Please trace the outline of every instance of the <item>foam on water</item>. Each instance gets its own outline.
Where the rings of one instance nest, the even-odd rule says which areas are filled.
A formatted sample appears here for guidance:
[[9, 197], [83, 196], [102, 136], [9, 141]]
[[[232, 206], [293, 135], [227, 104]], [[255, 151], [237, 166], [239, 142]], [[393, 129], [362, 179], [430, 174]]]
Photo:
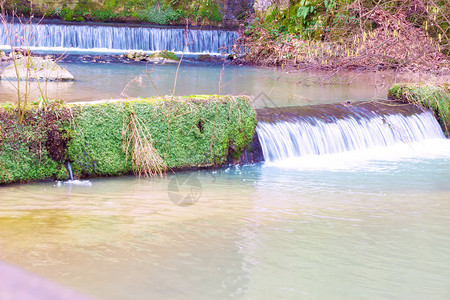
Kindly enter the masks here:
[[88, 180], [69, 180], [67, 181], [57, 181], [57, 187], [60, 187], [64, 185], [79, 186], [92, 186], [92, 182]]
[[398, 164], [406, 161], [425, 160], [430, 160], [443, 158], [450, 159], [450, 140], [446, 139], [431, 139], [418, 142], [408, 143], [399, 143], [385, 147], [376, 147], [365, 150], [348, 151], [339, 153], [322, 155], [308, 155], [300, 157], [292, 157], [280, 160], [265, 162], [264, 167], [276, 167], [286, 169], [317, 170], [346, 170], [361, 171], [359, 170], [372, 171], [389, 170], [396, 169]]
[[[139, 49], [119, 49], [97, 48], [91, 48], [87, 49], [77, 48], [52, 47], [42, 47], [30, 46], [30, 50], [35, 52], [50, 53], [78, 54], [115, 54], [113, 55], [122, 54], [125, 52], [134, 51], [142, 51], [148, 55], [158, 52], [158, 50], [152, 51], [145, 50]], [[172, 51], [179, 56], [183, 54], [194, 56], [204, 54], [206, 53], [212, 56], [220, 56], [224, 53], [214, 52], [188, 52], [186, 53], [182, 51]], [[10, 51], [11, 47], [8, 45], [0, 45], [0, 50], [6, 51]]]

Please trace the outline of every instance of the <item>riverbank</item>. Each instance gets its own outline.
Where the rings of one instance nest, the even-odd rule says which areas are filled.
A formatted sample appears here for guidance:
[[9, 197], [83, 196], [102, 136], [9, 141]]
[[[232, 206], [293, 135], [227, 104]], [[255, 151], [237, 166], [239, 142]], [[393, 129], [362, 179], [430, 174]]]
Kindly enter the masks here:
[[392, 2], [380, 1], [376, 3], [372, 1], [332, 1], [318, 2], [292, 1], [288, 4], [270, 3], [257, 12], [257, 17], [241, 33], [239, 41], [240, 47], [247, 50], [242, 60], [250, 65], [280, 66], [300, 70], [327, 70], [334, 71], [347, 70], [370, 71], [391, 70], [397, 72], [418, 72], [437, 75], [450, 75], [450, 50], [449, 37], [447, 33], [449, 8], [447, 4], [427, 1], [398, 1]]
[[450, 76], [450, 57], [440, 52], [436, 43], [429, 41], [424, 32], [417, 29], [412, 29], [407, 39], [394, 37], [392, 32], [386, 37], [381, 38], [376, 35], [383, 35], [378, 33], [356, 35], [354, 40], [337, 42], [333, 41], [305, 40], [292, 35], [272, 36], [265, 28], [258, 28], [251, 31], [242, 32], [238, 41], [239, 47], [247, 49], [244, 55], [234, 62], [241, 64], [257, 66], [273, 66], [280, 67], [290, 70], [303, 71], [312, 70], [336, 72], [353, 70], [363, 72], [390, 71], [397, 73], [413, 73], [440, 76]]
[[75, 178], [124, 175], [133, 173], [143, 175], [161, 175], [167, 171], [190, 168], [218, 167], [228, 163], [237, 163], [246, 159], [251, 162], [251, 157], [244, 154], [252, 145], [256, 123], [255, 112], [251, 101], [248, 97], [216, 96], [191, 96], [187, 97], [137, 99], [122, 101], [104, 101], [64, 105], [54, 102], [44, 108], [33, 106], [26, 109], [23, 124], [17, 122], [17, 110], [11, 105], [1, 105], [0, 112], [1, 142], [0, 147], [0, 183], [23, 182], [41, 180], [65, 180], [70, 177], [64, 165], [70, 162]]

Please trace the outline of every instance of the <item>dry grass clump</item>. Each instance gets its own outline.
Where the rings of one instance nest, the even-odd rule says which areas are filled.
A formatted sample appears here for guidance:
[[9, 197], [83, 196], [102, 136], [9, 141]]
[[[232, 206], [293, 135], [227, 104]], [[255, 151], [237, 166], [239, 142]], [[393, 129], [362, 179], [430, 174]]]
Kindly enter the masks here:
[[144, 175], [146, 177], [153, 177], [158, 176], [163, 177], [167, 169], [167, 166], [154, 147], [151, 135], [146, 127], [134, 112], [131, 112], [128, 118], [125, 118], [122, 132], [123, 142], [123, 150], [126, 154], [127, 160], [131, 157], [133, 171], [140, 176]]

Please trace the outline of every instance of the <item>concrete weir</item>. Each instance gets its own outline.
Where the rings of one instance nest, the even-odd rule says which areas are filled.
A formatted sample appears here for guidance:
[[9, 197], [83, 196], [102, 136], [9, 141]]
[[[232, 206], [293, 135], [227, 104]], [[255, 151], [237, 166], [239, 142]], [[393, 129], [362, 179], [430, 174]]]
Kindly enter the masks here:
[[[309, 106], [254, 109], [251, 98], [243, 96], [224, 96], [208, 95], [91, 102], [63, 105], [55, 103], [53, 109], [42, 112], [32, 108], [27, 111], [27, 121], [18, 126], [15, 111], [5, 106], [0, 108], [0, 184], [41, 180], [61, 180], [124, 175], [142, 173], [142, 157], [150, 161], [147, 166], [170, 171], [175, 170], [219, 167], [224, 165], [276, 160], [285, 157], [318, 154], [329, 154], [378, 146], [386, 146], [401, 142], [417, 141], [432, 137], [443, 138], [443, 133], [430, 111], [415, 105], [392, 101], [348, 103]], [[69, 175], [68, 169], [73, 171], [73, 176]]]
[[70, 176], [65, 166], [71, 164], [74, 179], [103, 176], [116, 176], [140, 172], [142, 164], [139, 160], [143, 157], [151, 161], [147, 166], [169, 170], [218, 167], [231, 163], [240, 163], [244, 152], [251, 150], [256, 124], [255, 112], [250, 98], [243, 96], [209, 96], [172, 97], [110, 101], [101, 101], [63, 105], [54, 102], [52, 110], [42, 111], [32, 107], [26, 111], [26, 120], [18, 127], [18, 118], [13, 109], [0, 106], [0, 123], [1, 133], [0, 156], [0, 183], [23, 182], [41, 180], [67, 180]]

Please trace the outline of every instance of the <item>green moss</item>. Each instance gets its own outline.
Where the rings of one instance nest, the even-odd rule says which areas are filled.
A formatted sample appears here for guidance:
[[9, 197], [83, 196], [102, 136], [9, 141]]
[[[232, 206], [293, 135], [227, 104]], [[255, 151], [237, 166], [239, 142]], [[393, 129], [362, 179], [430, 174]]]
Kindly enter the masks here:
[[73, 107], [74, 115], [80, 130], [76, 131], [69, 148], [69, 158], [73, 163], [74, 173], [81, 175], [114, 175], [127, 173], [131, 171], [131, 163], [127, 162], [122, 147], [123, 142], [122, 133], [124, 121], [132, 110], [145, 125], [153, 140], [155, 148], [162, 157], [169, 168], [199, 167], [224, 164], [230, 151], [241, 153], [248, 145], [253, 137], [256, 121], [254, 111], [248, 99], [242, 98], [222, 97], [218, 98], [198, 97], [193, 96], [188, 98], [178, 98], [171, 100], [166, 100], [157, 98]]
[[150, 58], [163, 58], [167, 59], [174, 60], [178, 61], [179, 59], [174, 52], [169, 51], [165, 50], [163, 50], [154, 53], [150, 55]]
[[207, 54], [201, 54], [203, 55], [199, 55], [198, 58], [199, 61], [207, 62], [212, 60], [212, 59], [211, 55]]
[[[19, 181], [68, 178], [63, 165], [66, 160], [71, 161], [75, 177], [112, 176], [132, 173], [131, 159], [127, 159], [123, 149], [124, 139], [122, 134], [125, 123], [131, 113], [135, 114], [147, 129], [154, 147], [170, 169], [216, 166], [224, 164], [230, 156], [237, 160], [243, 151], [247, 150], [252, 141], [256, 124], [255, 112], [250, 99], [243, 97], [219, 96], [191, 96], [171, 99], [157, 98], [80, 105], [74, 104], [59, 107], [50, 113], [43, 114], [39, 111], [32, 110], [30, 116], [34, 120], [28, 125], [17, 125], [14, 113], [3, 110], [1, 121], [0, 164], [0, 184]], [[34, 125], [39, 123], [45, 124], [37, 132]]]
[[61, 153], [61, 149], [65, 147], [65, 143], [67, 136], [63, 134], [65, 132], [59, 129], [65, 121], [65, 115], [55, 110], [45, 112], [41, 111], [36, 111], [32, 108], [26, 112], [23, 124], [18, 124], [17, 119], [17, 110], [13, 109], [1, 107], [0, 110], [0, 183], [7, 183], [21, 181], [40, 180], [48, 178], [53, 178], [59, 172], [60, 166], [63, 162], [65, 156]]
[[407, 103], [411, 103], [432, 110], [440, 124], [447, 137], [450, 137], [450, 89], [448, 85], [443, 85], [437, 86], [418, 84], [394, 84], [388, 91], [388, 97], [391, 99], [398, 100]]

